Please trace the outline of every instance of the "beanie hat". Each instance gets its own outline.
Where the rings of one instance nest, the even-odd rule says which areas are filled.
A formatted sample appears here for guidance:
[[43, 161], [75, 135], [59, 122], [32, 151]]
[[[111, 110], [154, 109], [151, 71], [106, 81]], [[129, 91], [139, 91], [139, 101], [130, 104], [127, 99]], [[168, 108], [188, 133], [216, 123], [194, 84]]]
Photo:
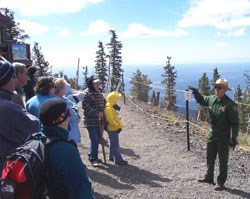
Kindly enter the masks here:
[[29, 67], [27, 70], [28, 74], [33, 75], [37, 72], [37, 71], [36, 67]]
[[68, 109], [67, 105], [63, 99], [57, 98], [53, 98], [45, 101], [41, 106], [39, 110], [39, 118], [41, 122], [43, 125], [52, 126], [56, 126], [60, 124], [66, 120], [70, 115], [69, 109]]
[[15, 70], [13, 66], [8, 61], [4, 61], [0, 60], [0, 87], [2, 87], [7, 84], [10, 80], [15, 74]]

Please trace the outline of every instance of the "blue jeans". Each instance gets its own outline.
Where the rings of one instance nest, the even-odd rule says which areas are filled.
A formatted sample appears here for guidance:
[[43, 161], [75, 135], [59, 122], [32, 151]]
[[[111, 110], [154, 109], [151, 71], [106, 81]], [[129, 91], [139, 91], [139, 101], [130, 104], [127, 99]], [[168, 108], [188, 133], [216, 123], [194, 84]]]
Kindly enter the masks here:
[[123, 159], [122, 156], [120, 152], [119, 141], [119, 135], [118, 131], [109, 131], [108, 134], [110, 141], [110, 151], [109, 158], [113, 159], [114, 157], [115, 162], [119, 162], [124, 160]]
[[89, 135], [90, 140], [89, 153], [88, 151], [89, 160], [90, 162], [97, 161], [98, 159], [98, 150], [100, 139], [100, 131], [99, 127], [91, 127], [87, 128]]

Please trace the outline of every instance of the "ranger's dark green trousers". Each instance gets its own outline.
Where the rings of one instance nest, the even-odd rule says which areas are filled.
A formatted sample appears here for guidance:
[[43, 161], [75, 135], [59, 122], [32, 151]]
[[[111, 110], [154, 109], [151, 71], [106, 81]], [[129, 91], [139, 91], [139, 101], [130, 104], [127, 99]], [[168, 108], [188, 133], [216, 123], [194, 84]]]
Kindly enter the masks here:
[[223, 140], [209, 140], [207, 143], [207, 171], [206, 178], [212, 181], [214, 181], [214, 173], [215, 161], [218, 153], [219, 163], [219, 174], [217, 178], [217, 183], [223, 186], [227, 178], [228, 163], [229, 149], [229, 141], [226, 139]]

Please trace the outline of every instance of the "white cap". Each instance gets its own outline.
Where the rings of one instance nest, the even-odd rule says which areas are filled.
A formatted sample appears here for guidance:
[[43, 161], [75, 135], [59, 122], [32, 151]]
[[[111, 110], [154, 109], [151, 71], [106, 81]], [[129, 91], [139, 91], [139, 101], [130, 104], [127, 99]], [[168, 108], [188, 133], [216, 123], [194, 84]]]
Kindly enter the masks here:
[[66, 85], [64, 95], [67, 96], [73, 93], [71, 87], [72, 86], [68, 83], [66, 83]]
[[82, 91], [78, 91], [77, 93], [71, 94], [67, 96], [67, 98], [77, 104], [78, 102], [83, 100], [84, 94], [84, 92]]

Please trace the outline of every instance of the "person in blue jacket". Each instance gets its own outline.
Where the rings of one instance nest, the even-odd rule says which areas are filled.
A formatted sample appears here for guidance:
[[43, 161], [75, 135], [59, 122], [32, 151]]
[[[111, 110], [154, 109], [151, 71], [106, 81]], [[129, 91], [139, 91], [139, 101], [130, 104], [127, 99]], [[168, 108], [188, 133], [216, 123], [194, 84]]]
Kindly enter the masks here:
[[35, 88], [35, 91], [36, 95], [29, 99], [26, 104], [26, 110], [33, 115], [37, 117], [38, 117], [38, 115], [39, 109], [42, 103], [48, 99], [56, 97], [54, 94], [55, 90], [55, 87], [54, 82], [55, 78], [51, 76], [43, 76], [45, 77], [40, 77], [37, 84]]
[[78, 106], [73, 102], [66, 97], [64, 96], [66, 87], [66, 81], [62, 78], [56, 78], [56, 79], [54, 82], [56, 88], [55, 91], [55, 95], [65, 101], [70, 111], [71, 115], [70, 119], [69, 120], [69, 129], [68, 127], [69, 133], [69, 139], [73, 139], [76, 144], [80, 144], [81, 140], [80, 128], [79, 127], [80, 117], [78, 111]]
[[[72, 143], [62, 141], [58, 141], [49, 146], [48, 153], [48, 166], [49, 180], [48, 187], [49, 195], [54, 199], [95, 199], [92, 193], [92, 187], [87, 175], [77, 147], [74, 143], [70, 144]], [[59, 98], [53, 98], [45, 101], [41, 106], [39, 113], [39, 117], [42, 124], [42, 131], [48, 138], [58, 137], [62, 138], [67, 139], [69, 134], [67, 129], [68, 127], [70, 112], [64, 100]]]

